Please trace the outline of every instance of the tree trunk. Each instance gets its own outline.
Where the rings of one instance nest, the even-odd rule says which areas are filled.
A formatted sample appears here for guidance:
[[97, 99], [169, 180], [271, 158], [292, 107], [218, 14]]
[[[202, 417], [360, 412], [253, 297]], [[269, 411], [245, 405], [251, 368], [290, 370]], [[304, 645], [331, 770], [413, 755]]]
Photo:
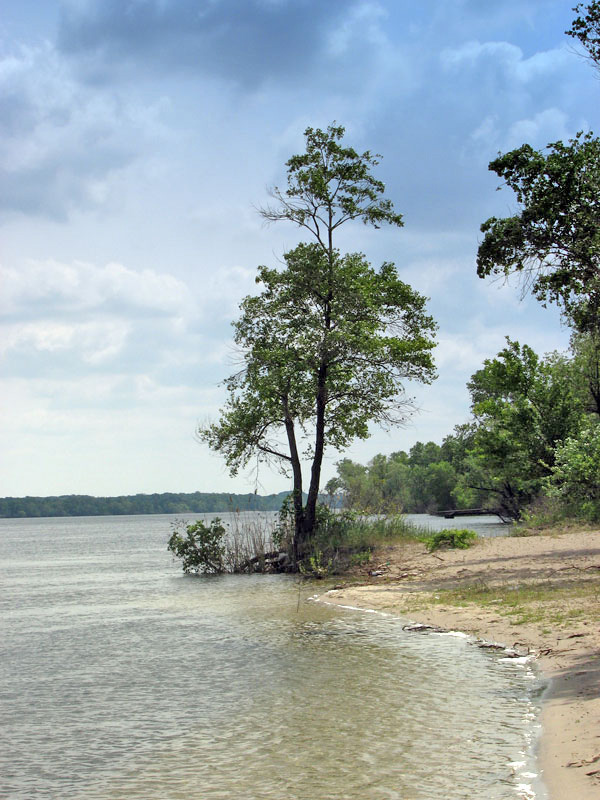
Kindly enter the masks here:
[[332, 209], [330, 204], [329, 211], [328, 240], [327, 256], [329, 264], [329, 284], [327, 300], [324, 311], [325, 315], [324, 320], [321, 359], [317, 379], [316, 411], [315, 444], [310, 483], [305, 512], [304, 526], [305, 536], [307, 540], [313, 536], [316, 525], [316, 514], [325, 442], [325, 416], [327, 400], [328, 354], [328, 336], [331, 329], [331, 304], [334, 296], [333, 275], [333, 268], [335, 256], [333, 246], [333, 224]]
[[287, 403], [287, 398], [284, 398], [285, 420], [285, 425], [291, 461], [293, 477], [294, 532], [293, 543], [293, 562], [295, 567], [302, 554], [305, 520], [305, 514], [302, 499], [302, 476], [301, 465], [297, 445], [293, 420], [289, 414]]
[[317, 400], [316, 405], [316, 418], [315, 447], [311, 473], [311, 478], [305, 511], [304, 528], [306, 539], [312, 538], [316, 524], [316, 509], [317, 505], [325, 440], [326, 381], [327, 371], [327, 364], [322, 364], [319, 371]]

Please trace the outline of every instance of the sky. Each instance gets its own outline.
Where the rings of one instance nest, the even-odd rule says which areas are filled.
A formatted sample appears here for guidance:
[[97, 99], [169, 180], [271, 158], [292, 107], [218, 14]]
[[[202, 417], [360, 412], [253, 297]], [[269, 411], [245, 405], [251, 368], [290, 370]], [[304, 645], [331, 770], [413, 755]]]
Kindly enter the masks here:
[[599, 78], [564, 32], [574, 19], [570, 0], [224, 0], [1, 0], [0, 31], [0, 496], [216, 491], [269, 493], [291, 488], [288, 478], [263, 467], [230, 477], [221, 457], [196, 440], [196, 427], [216, 420], [226, 396], [222, 381], [236, 368], [231, 326], [243, 296], [257, 291], [254, 280], [258, 265], [278, 266], [284, 252], [307, 238], [290, 223], [265, 226], [255, 209], [267, 203], [269, 186], [285, 186], [287, 158], [304, 150], [303, 130], [336, 122], [346, 127], [346, 144], [383, 155], [376, 172], [406, 226], [379, 230], [347, 225], [337, 242], [342, 251], [362, 251], [374, 266], [393, 260], [402, 279], [429, 298], [428, 309], [438, 323], [437, 380], [429, 386], [406, 385], [419, 410], [404, 427], [372, 434], [343, 453], [327, 451], [323, 479], [328, 480], [341, 456], [365, 463], [376, 454], [409, 449], [417, 440], [438, 442], [469, 417], [468, 378], [503, 347], [507, 335], [542, 353], [567, 347], [569, 335], [557, 312], [521, 295], [518, 284], [478, 279], [474, 266], [482, 222], [492, 215], [505, 216], [516, 211], [514, 196], [487, 167], [491, 159], [526, 142], [537, 148], [584, 130], [599, 130]]

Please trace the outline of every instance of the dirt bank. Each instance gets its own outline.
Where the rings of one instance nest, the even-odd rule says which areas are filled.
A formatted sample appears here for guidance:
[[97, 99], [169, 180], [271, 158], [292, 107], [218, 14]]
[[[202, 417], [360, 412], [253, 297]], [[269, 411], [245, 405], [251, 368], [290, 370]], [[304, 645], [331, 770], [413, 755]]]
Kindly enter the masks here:
[[470, 550], [448, 550], [428, 554], [422, 544], [412, 542], [380, 550], [368, 566], [356, 571], [352, 578], [326, 594], [326, 601], [395, 613], [419, 622], [463, 631], [536, 655], [541, 669], [551, 680], [542, 716], [543, 732], [540, 750], [540, 766], [552, 800], [597, 800], [600, 796], [600, 532], [578, 532], [552, 536], [508, 537], [482, 540]]

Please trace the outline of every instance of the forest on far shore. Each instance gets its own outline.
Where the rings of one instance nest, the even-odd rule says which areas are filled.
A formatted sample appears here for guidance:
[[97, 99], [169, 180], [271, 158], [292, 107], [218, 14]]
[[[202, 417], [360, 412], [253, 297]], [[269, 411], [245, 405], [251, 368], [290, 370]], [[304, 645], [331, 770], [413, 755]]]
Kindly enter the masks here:
[[97, 497], [85, 495], [65, 495], [61, 496], [16, 498], [12, 497], [0, 498], [0, 517], [8, 518], [79, 516], [96, 516], [154, 514], [171, 514], [261, 511], [279, 511], [288, 492], [262, 496], [252, 493], [242, 494], [194, 492], [196, 493], [166, 493], [144, 494], [110, 497]]

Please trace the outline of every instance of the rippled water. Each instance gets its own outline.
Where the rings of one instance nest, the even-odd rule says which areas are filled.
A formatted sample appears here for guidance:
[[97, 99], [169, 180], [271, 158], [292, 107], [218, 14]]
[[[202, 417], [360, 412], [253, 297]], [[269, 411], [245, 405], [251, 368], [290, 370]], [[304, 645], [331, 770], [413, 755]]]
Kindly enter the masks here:
[[284, 576], [184, 577], [166, 550], [170, 518], [164, 516], [26, 520], [0, 520], [1, 617], [2, 622], [0, 747], [2, 796], [12, 799], [160, 800], [183, 799], [378, 800], [382, 798], [425, 800], [485, 799], [530, 797], [535, 782], [531, 746], [537, 730], [537, 682], [528, 665], [477, 649], [460, 637], [406, 633], [394, 618], [341, 610], [306, 600], [316, 588]]

